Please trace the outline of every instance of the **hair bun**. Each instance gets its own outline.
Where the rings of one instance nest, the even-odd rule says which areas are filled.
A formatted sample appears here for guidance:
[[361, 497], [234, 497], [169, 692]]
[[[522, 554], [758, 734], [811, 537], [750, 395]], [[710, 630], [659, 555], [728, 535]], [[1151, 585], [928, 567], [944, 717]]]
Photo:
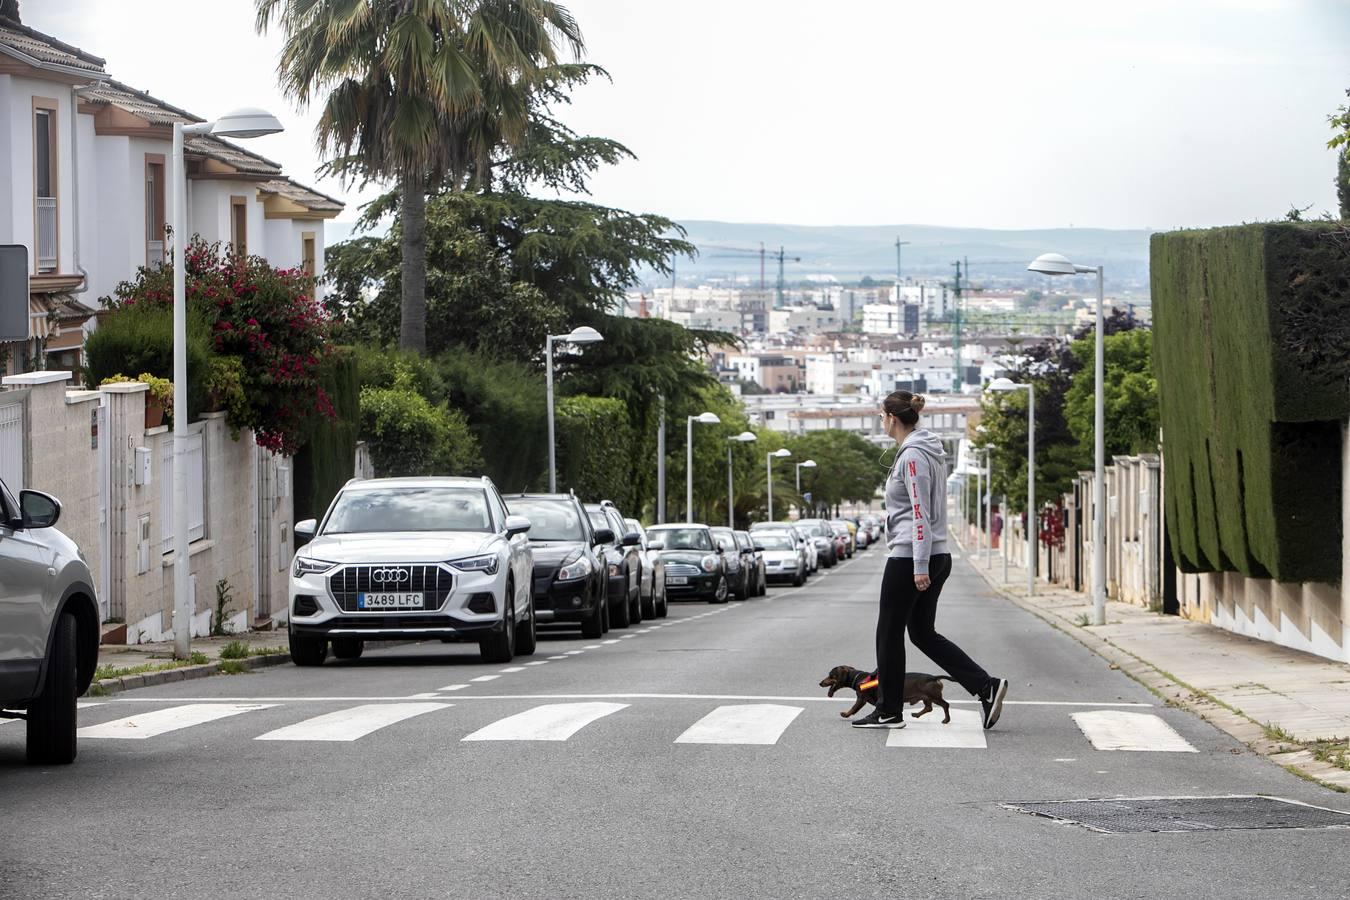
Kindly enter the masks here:
[[922, 412], [926, 404], [926, 398], [922, 395], [916, 394], [911, 397], [909, 405], [912, 410], [917, 413]]

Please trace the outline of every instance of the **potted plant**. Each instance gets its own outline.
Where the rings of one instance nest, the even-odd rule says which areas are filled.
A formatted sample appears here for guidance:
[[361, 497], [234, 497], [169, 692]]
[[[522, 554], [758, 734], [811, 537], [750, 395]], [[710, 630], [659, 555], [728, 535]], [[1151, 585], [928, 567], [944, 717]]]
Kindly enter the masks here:
[[102, 380], [101, 385], [137, 382], [146, 384], [149, 388], [145, 404], [145, 429], [152, 429], [165, 423], [166, 413], [171, 413], [173, 402], [173, 385], [169, 380], [157, 377], [148, 373], [142, 373], [135, 380], [119, 373]]

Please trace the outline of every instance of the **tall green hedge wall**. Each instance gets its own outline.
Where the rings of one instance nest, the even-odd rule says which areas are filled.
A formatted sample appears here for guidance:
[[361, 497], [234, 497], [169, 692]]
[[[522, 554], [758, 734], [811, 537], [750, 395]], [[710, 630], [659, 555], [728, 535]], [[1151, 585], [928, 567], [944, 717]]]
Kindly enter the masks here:
[[572, 488], [585, 503], [611, 499], [626, 516], [636, 517], [633, 471], [636, 445], [626, 406], [620, 399], [583, 396], [574, 396], [558, 400], [555, 412], [557, 443], [558, 489], [565, 491]]
[[294, 458], [294, 514], [297, 521], [309, 518], [321, 518], [337, 492], [354, 474], [358, 424], [360, 419], [358, 366], [356, 356], [348, 348], [339, 348], [326, 359], [321, 374], [321, 384], [332, 403], [338, 418], [321, 422]]
[[1328, 362], [1350, 349], [1350, 258], [1333, 225], [1274, 223], [1153, 235], [1151, 246], [1154, 364], [1158, 387], [1166, 471], [1166, 517], [1176, 563], [1185, 571], [1232, 571], [1289, 582], [1339, 582], [1341, 563], [1341, 423], [1350, 413], [1350, 393], [1344, 373]]

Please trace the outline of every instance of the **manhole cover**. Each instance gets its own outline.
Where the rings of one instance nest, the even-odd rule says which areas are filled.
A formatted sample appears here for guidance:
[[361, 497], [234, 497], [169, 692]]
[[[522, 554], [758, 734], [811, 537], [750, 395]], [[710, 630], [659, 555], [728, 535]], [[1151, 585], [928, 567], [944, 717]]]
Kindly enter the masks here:
[[1130, 798], [1009, 803], [1001, 804], [1003, 808], [1025, 812], [1111, 834], [1257, 829], [1350, 828], [1350, 814], [1278, 798], [1251, 796], [1219, 797]]

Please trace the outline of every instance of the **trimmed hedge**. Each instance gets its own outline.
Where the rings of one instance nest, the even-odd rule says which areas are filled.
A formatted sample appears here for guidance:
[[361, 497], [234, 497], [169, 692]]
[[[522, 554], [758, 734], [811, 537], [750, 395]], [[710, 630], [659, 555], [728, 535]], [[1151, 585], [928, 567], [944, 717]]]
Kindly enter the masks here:
[[336, 493], [354, 474], [357, 437], [360, 414], [360, 386], [356, 355], [348, 348], [340, 348], [325, 359], [320, 372], [320, 385], [332, 402], [336, 418], [320, 421], [294, 459], [294, 513], [296, 521], [323, 516]]
[[574, 396], [558, 400], [555, 409], [555, 426], [557, 434], [558, 489], [565, 491], [572, 488], [585, 503], [611, 499], [627, 516], [636, 511], [633, 472], [636, 448], [626, 405], [619, 399], [584, 396]]
[[1287, 582], [1339, 580], [1341, 564], [1341, 423], [1350, 413], [1350, 391], [1342, 368], [1350, 338], [1350, 258], [1329, 225], [1275, 223], [1153, 235], [1151, 244], [1154, 362], [1166, 465], [1166, 513], [1174, 559], [1184, 571], [1230, 571]]
[[[171, 381], [173, 377], [173, 311], [171, 306], [139, 304], [126, 306], [103, 318], [85, 343], [86, 366], [84, 372], [86, 387], [96, 389], [107, 378], [119, 374], [134, 378], [143, 372]], [[195, 420], [206, 406], [205, 382], [213, 354], [211, 347], [210, 324], [198, 311], [191, 311], [187, 321], [188, 403], [189, 422]]]

